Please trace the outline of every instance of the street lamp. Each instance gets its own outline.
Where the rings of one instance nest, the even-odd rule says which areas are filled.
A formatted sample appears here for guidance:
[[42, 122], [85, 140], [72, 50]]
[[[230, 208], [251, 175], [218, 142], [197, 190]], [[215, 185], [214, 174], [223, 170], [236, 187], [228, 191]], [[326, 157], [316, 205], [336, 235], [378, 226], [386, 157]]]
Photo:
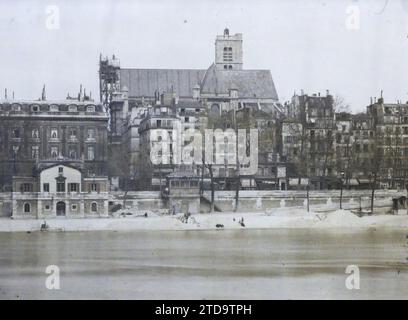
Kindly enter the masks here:
[[377, 176], [377, 173], [373, 171], [369, 173], [371, 184], [371, 206], [370, 204], [371, 210], [371, 214], [373, 214], [374, 206], [374, 199]]
[[306, 187], [307, 193], [307, 212], [309, 212], [309, 192], [310, 188], [309, 183]]
[[[407, 199], [405, 201], [405, 206], [407, 204], [408, 196], [408, 182], [405, 186], [407, 191]], [[408, 206], [407, 208], [407, 215], [408, 213]]]
[[343, 181], [345, 173], [342, 171], [340, 175], [341, 175], [340, 182], [340, 209], [342, 209], [342, 205], [343, 191]]

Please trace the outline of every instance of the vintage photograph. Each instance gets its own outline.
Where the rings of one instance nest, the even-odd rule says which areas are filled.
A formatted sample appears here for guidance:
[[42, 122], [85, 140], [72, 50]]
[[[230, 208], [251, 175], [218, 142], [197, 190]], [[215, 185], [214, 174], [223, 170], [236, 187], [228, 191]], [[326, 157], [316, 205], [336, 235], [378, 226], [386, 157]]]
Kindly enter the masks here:
[[[214, 1], [161, 0], [13, 1], [0, 1], [1, 70], [0, 75], [0, 300], [276, 300], [298, 299], [384, 300], [408, 298], [408, 13], [408, 0], [236, 0]], [[251, 305], [238, 304], [204, 308], [205, 314], [251, 315]], [[200, 310], [158, 304], [154, 314], [193, 318]]]

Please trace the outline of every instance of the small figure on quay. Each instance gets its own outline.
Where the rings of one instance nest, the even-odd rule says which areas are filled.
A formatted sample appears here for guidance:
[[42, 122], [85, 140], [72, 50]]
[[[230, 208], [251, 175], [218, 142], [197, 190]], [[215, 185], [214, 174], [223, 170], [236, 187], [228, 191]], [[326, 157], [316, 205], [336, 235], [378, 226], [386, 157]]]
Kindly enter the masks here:
[[48, 228], [48, 226], [45, 220], [44, 221], [41, 225], [41, 231], [46, 231]]

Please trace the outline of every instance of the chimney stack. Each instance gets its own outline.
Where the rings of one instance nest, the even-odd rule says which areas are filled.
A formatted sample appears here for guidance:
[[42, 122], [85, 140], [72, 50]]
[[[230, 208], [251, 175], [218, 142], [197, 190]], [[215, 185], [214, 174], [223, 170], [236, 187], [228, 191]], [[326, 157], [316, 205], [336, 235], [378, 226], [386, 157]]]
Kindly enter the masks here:
[[80, 90], [78, 95], [78, 99], [79, 101], [83, 101], [83, 88], [81, 83], [80, 85]]
[[44, 101], [46, 100], [46, 92], [45, 85], [44, 83], [41, 96], [41, 100]]

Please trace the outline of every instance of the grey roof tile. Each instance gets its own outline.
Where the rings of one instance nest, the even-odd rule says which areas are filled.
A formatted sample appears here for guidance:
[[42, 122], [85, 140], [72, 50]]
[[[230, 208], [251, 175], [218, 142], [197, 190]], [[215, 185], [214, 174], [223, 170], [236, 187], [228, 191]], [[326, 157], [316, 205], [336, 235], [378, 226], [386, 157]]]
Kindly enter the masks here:
[[125, 86], [128, 88], [130, 97], [153, 97], [156, 90], [161, 92], [166, 91], [170, 92], [172, 89], [181, 97], [192, 97], [193, 93], [193, 87], [198, 84], [199, 84], [206, 70], [192, 69], [121, 69], [120, 74], [121, 88]]
[[156, 90], [169, 92], [173, 90], [180, 98], [187, 97], [192, 97], [194, 85], [200, 84], [201, 92], [209, 94], [224, 94], [228, 93], [228, 89], [234, 88], [238, 89], [238, 94], [240, 98], [253, 98], [270, 99], [279, 100], [270, 70], [218, 70], [213, 63], [207, 70], [193, 69], [120, 69], [120, 79], [122, 89], [125, 85], [128, 88], [130, 97], [153, 97]]
[[201, 93], [216, 94], [228, 93], [228, 89], [234, 88], [238, 89], [238, 96], [241, 98], [268, 98], [278, 100], [278, 97], [270, 70], [218, 70], [214, 64], [207, 70], [201, 86]]

